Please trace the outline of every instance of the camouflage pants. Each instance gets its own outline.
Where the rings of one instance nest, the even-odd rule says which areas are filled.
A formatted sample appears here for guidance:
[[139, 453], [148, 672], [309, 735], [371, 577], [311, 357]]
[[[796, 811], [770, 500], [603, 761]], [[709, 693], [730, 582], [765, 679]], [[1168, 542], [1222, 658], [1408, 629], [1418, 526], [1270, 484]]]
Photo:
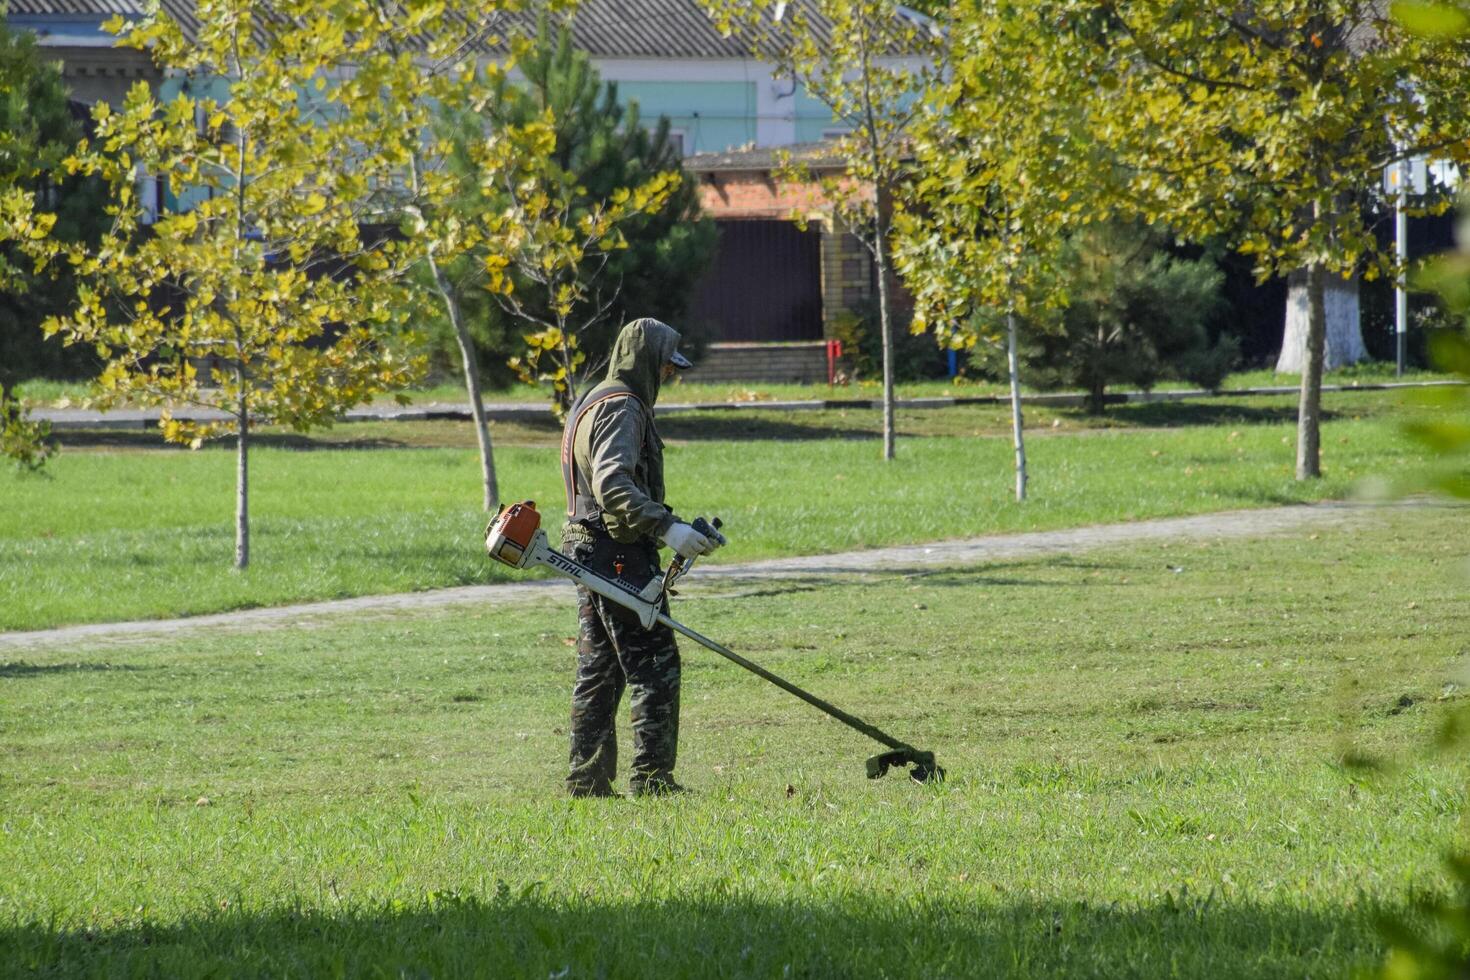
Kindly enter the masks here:
[[[636, 791], [646, 785], [670, 782], [676, 761], [679, 717], [680, 657], [672, 630], [661, 624], [647, 630], [621, 608], [579, 586], [578, 666], [572, 697], [569, 791], [607, 791], [616, 775], [617, 757], [615, 718], [625, 687], [631, 687], [631, 722], [634, 746], [630, 787]], [[591, 548], [571, 547], [571, 557], [585, 562]], [[657, 552], [650, 544], [644, 554], [657, 567]]]

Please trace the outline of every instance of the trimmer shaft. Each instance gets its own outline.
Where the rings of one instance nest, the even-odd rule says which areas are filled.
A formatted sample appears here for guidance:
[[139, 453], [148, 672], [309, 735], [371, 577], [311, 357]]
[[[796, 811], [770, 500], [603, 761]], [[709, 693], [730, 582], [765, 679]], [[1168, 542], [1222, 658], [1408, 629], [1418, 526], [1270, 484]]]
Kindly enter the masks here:
[[[504, 508], [486, 530], [486, 549], [493, 559], [519, 570], [536, 565], [544, 566], [636, 614], [646, 629], [659, 622], [797, 697], [835, 719], [887, 747], [888, 751], [867, 759], [866, 767], [868, 779], [882, 778], [894, 766], [911, 766], [910, 777], [919, 782], [943, 780], [945, 771], [936, 764], [933, 752], [918, 750], [773, 673], [663, 613], [662, 604], [673, 583], [692, 568], [695, 559], [679, 560], [671, 564], [669, 574], [655, 578], [637, 594], [550, 547], [533, 501], [527, 501]], [[716, 520], [711, 530], [721, 526]]]

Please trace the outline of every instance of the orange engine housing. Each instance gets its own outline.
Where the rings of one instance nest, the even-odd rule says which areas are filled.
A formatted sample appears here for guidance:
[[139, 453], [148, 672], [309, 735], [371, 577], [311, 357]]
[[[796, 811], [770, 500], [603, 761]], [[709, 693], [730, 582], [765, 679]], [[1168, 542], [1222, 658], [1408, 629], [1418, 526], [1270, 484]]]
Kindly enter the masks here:
[[532, 500], [511, 505], [500, 512], [492, 524], [487, 539], [487, 546], [491, 557], [507, 565], [519, 568], [525, 552], [530, 548], [535, 534], [540, 526], [541, 518]]

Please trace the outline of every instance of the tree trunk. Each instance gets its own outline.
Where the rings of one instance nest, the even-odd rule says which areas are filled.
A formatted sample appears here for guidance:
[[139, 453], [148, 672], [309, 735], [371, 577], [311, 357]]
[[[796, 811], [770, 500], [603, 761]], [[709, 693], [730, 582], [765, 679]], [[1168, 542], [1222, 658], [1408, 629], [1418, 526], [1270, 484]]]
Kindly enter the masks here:
[[483, 506], [486, 512], [494, 514], [499, 504], [498, 483], [494, 463], [493, 448], [483, 405], [474, 343], [453, 290], [436, 261], [430, 256], [429, 266], [437, 289], [444, 303], [460, 349], [465, 384], [470, 403], [477, 439], [482, 470]]
[[238, 411], [237, 476], [235, 568], [241, 570], [248, 567], [250, 555], [249, 528], [249, 490], [248, 471], [249, 421], [247, 401], [242, 392]]
[[561, 347], [562, 359], [562, 368], [566, 371], [565, 382], [566, 388], [565, 395], [566, 403], [565, 407], [568, 412], [577, 403], [578, 394], [574, 369], [574, 359], [572, 350], [567, 346], [566, 338], [569, 334], [563, 326]]
[[882, 373], [883, 377], [883, 436], [882, 459], [892, 461], [895, 457], [895, 445], [894, 349], [888, 283], [888, 267], [886, 242], [887, 224], [882, 215], [883, 196], [880, 192], [877, 204], [876, 239], [874, 252], [877, 268], [878, 292], [883, 359]]
[[1108, 327], [1105, 323], [1099, 322], [1096, 330], [1095, 347], [1091, 352], [1091, 358], [1084, 370], [1084, 380], [1087, 387], [1087, 409], [1090, 415], [1102, 416], [1105, 411], [1105, 389], [1107, 381]]
[[[1358, 278], [1345, 281], [1334, 275], [1327, 275], [1324, 290], [1325, 319], [1324, 338], [1324, 370], [1332, 370], [1364, 360], [1367, 356], [1361, 331]], [[1289, 274], [1284, 337], [1276, 368], [1277, 373], [1301, 374], [1308, 359], [1307, 346], [1311, 308], [1308, 270], [1302, 269]]]
[[1026, 498], [1026, 490], [1028, 477], [1023, 432], [1023, 422], [1018, 361], [1017, 326], [1015, 314], [1008, 311], [1007, 316], [1008, 340], [1008, 367], [1011, 397], [1013, 438], [1015, 452], [1016, 480], [1016, 501], [1023, 502]]
[[1321, 262], [1308, 266], [1309, 315], [1306, 336], [1306, 364], [1302, 373], [1299, 406], [1296, 478], [1302, 480], [1320, 477], [1320, 408], [1326, 325], [1325, 291], [1327, 273]]

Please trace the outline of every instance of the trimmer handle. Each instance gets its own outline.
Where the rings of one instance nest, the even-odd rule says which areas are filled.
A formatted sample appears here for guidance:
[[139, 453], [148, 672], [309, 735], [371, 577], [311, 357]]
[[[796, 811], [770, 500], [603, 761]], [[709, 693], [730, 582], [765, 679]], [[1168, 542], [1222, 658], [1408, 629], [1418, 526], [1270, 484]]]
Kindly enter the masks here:
[[717, 530], [722, 527], [722, 520], [718, 517], [714, 517], [711, 521], [707, 521], [702, 516], [697, 518], [690, 524], [694, 529], [707, 537], [714, 539], [722, 546], [728, 543], [727, 539]]
[[[675, 554], [666, 570], [663, 582], [663, 591], [668, 594], [673, 584], [691, 569], [696, 559]], [[722, 546], [729, 542], [718, 530], [722, 525], [721, 518], [715, 517], [708, 522], [702, 515], [689, 523], [691, 527], [707, 537], [716, 541]]]

